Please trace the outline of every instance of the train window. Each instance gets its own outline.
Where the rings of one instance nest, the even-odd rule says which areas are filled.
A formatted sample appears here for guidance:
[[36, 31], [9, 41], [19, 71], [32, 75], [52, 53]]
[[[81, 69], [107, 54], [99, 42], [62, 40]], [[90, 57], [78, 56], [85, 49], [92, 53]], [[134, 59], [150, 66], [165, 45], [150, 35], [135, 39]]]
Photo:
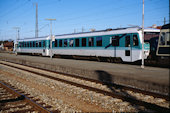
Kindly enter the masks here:
[[160, 45], [165, 45], [165, 32], [162, 32], [161, 35], [160, 41]]
[[161, 33], [157, 32], [144, 32], [144, 38], [145, 40], [149, 40], [154, 37], [159, 37], [159, 34]]
[[170, 37], [170, 32], [162, 32], [161, 35], [160, 41], [160, 45], [170, 45], [170, 40], [169, 35]]
[[88, 41], [89, 43], [89, 47], [93, 47], [94, 45], [94, 38], [92, 37], [90, 37]]
[[35, 40], [33, 43], [33, 47], [35, 47]]
[[125, 47], [130, 47], [130, 36], [126, 36], [125, 39]]
[[30, 47], [32, 47], [32, 42], [30, 42]]
[[112, 36], [112, 46], [119, 46], [119, 36]]
[[41, 40], [39, 43], [39, 47], [41, 47]]
[[82, 46], [85, 47], [86, 45], [86, 38], [82, 38]]
[[26, 47], [26, 41], [24, 44], [24, 47]]
[[59, 40], [59, 47], [62, 47], [62, 40]]
[[27, 47], [29, 47], [29, 42], [27, 42]]
[[38, 42], [36, 40], [36, 47], [38, 47]]
[[20, 45], [22, 44], [18, 43], [18, 46], [15, 47], [20, 47]]
[[75, 39], [75, 47], [79, 47], [79, 39]]
[[138, 46], [138, 39], [137, 35], [133, 35], [133, 46]]
[[67, 39], [64, 39], [64, 47], [67, 47]]
[[70, 39], [69, 42], [69, 47], [73, 47], [74, 40], [72, 39]]
[[165, 35], [167, 43], [167, 45], [170, 45], [170, 32], [167, 32]]
[[102, 46], [102, 37], [96, 37], [96, 46]]
[[45, 47], [45, 41], [43, 41], [43, 47]]
[[55, 47], [59, 46], [58, 45], [58, 40], [55, 39]]

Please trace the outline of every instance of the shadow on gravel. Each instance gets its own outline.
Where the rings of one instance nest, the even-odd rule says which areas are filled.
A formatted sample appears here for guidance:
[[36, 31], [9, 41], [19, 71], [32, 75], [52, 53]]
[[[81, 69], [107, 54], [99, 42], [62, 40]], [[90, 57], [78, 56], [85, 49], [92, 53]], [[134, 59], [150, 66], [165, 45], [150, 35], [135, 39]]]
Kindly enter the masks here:
[[16, 98], [12, 99], [10, 99], [0, 100], [0, 113], [1, 113], [1, 109], [2, 111], [4, 107], [5, 107], [6, 103], [12, 102], [16, 102], [22, 100], [26, 99], [24, 98], [26, 97], [22, 95]]
[[[149, 112], [147, 111], [149, 110], [145, 111], [145, 110], [143, 111], [142, 105], [143, 106], [147, 109], [151, 110], [155, 112], [155, 111], [158, 112], [169, 112], [170, 110], [167, 108], [162, 107], [151, 103], [149, 103], [139, 100], [135, 97], [131, 95], [130, 95], [125, 91], [124, 90], [122, 87], [114, 83], [114, 81], [115, 81], [113, 76], [110, 74], [104, 71], [100, 70], [98, 70], [94, 71], [98, 74], [98, 80], [104, 84], [102, 85], [106, 85], [115, 95], [119, 95], [116, 97], [123, 99], [121, 100], [126, 101], [128, 102], [135, 107], [135, 109], [139, 112]], [[124, 97], [120, 95], [124, 95], [126, 97]], [[141, 106], [136, 106], [139, 105]]]
[[14, 102], [22, 100], [26, 99], [25, 98], [24, 96], [19, 96], [18, 98], [12, 99], [0, 100], [0, 104], [1, 103]]

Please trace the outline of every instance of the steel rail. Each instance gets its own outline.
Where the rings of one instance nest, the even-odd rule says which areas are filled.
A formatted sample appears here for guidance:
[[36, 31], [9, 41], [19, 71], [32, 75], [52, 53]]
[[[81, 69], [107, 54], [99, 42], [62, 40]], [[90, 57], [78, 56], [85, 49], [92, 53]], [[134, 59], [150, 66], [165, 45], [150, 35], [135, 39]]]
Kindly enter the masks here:
[[4, 88], [6, 91], [10, 92], [10, 94], [14, 95], [12, 96], [17, 96], [17, 98], [15, 99], [11, 99], [14, 100], [19, 100], [17, 99], [22, 100], [31, 106], [32, 106], [32, 109], [36, 111], [38, 111], [42, 113], [51, 113], [51, 112], [47, 110], [47, 109], [40, 105], [36, 103], [32, 100], [24, 95], [18, 92], [17, 91], [6, 84], [0, 81], [0, 86]]
[[62, 74], [64, 76], [74, 77], [75, 78], [88, 81], [98, 83], [104, 85], [106, 85], [110, 87], [119, 89], [130, 90], [134, 92], [141, 93], [147, 95], [154, 96], [152, 97], [162, 98], [168, 101], [170, 100], [169, 95], [169, 94], [167, 95], [154, 92], [150, 91], [142, 90], [144, 89], [135, 88], [131, 86], [127, 86], [114, 83], [112, 83], [105, 81], [104, 82], [102, 81], [92, 79], [83, 77], [81, 76], [70, 74], [61, 72], [55, 71], [50, 70], [37, 67], [33, 66], [31, 66], [27, 65], [14, 62], [10, 61], [5, 61], [8, 62], [16, 64], [22, 65], [33, 68], [38, 69], [45, 71], [52, 72], [58, 74]]
[[81, 88], [96, 92], [97, 93], [99, 93], [110, 96], [114, 98], [118, 98], [123, 100], [124, 101], [130, 102], [131, 104], [135, 105], [139, 105], [143, 106], [148, 109], [158, 112], [169, 112], [170, 110], [168, 108], [159, 106], [151, 103], [145, 102], [129, 96], [123, 95], [119, 93], [112, 92], [106, 91], [96, 88], [80, 84], [70, 81], [69, 81], [62, 79], [54, 77], [52, 77], [52, 76], [37, 72], [33, 71], [32, 71], [25, 69], [15, 66], [14, 66], [7, 64], [1, 62], [0, 64], [1, 64], [11, 67], [22, 70], [28, 72], [41, 76], [52, 79], [53, 80], [59, 81], [67, 84], [73, 85], [77, 87], [81, 87]]

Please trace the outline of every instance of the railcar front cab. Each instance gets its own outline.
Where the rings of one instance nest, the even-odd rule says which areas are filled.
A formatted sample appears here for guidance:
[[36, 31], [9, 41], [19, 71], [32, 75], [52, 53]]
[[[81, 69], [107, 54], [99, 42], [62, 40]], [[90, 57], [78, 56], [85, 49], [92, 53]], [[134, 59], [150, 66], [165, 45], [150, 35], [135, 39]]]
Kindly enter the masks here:
[[156, 52], [157, 56], [165, 57], [163, 56], [167, 57], [170, 56], [170, 24], [165, 24], [167, 25], [162, 26], [161, 31], [159, 37], [159, 39], [157, 49], [157, 54]]
[[[122, 56], [123, 60], [123, 61], [132, 62], [139, 60], [143, 59], [142, 58], [142, 33], [141, 29], [138, 33], [134, 33], [126, 34], [124, 38], [126, 39], [124, 39], [125, 41], [125, 55], [123, 58]], [[148, 42], [144, 42], [144, 59], [147, 59], [148, 55], [149, 57], [150, 49], [150, 44]]]
[[14, 45], [16, 45], [15, 50], [15, 54], [17, 55], [19, 53], [23, 54], [22, 53], [34, 54], [32, 55], [37, 54], [44, 56], [49, 56], [50, 54], [50, 37], [42, 37], [37, 39], [33, 38], [27, 39], [22, 39], [18, 40], [16, 44]]
[[[151, 28], [151, 30], [149, 27], [148, 29], [144, 29], [144, 39], [147, 38], [151, 39], [152, 38], [159, 35], [160, 31], [159, 29], [155, 29]], [[145, 59], [149, 56], [150, 52], [150, 46], [149, 42], [144, 42], [144, 59]], [[141, 36], [141, 49], [142, 47], [142, 30], [140, 30], [141, 34], [140, 32]]]

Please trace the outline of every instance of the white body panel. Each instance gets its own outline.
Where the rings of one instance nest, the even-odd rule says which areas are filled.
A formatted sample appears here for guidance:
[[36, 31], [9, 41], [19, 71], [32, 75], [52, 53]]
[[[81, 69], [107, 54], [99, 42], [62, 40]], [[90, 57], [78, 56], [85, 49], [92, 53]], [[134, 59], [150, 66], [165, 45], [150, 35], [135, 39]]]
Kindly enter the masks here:
[[[96, 47], [88, 49], [89, 48], [83, 49], [80, 46], [80, 49], [76, 48], [69, 48], [69, 50], [66, 46], [66, 48], [63, 47], [60, 49], [53, 48], [52, 50], [52, 54], [63, 55], [77, 55], [84, 56], [109, 57], [118, 57], [122, 58], [123, 61], [132, 62], [136, 61], [141, 59], [142, 55], [142, 51], [141, 49], [137, 49], [124, 47], [117, 47], [119, 48], [115, 51], [113, 48], [108, 49], [104, 49], [104, 47], [99, 49], [98, 46], [96, 49]], [[108, 31], [99, 31], [83, 33], [69, 34], [61, 35], [57, 35], [56, 34], [55, 39], [62, 39], [86, 37], [100, 36], [109, 35], [121, 34], [132, 33], [138, 33], [139, 35], [139, 42], [142, 42], [142, 32], [140, 28], [127, 28], [123, 29], [119, 29]], [[42, 49], [28, 48], [30, 49], [22, 48], [24, 49], [19, 48], [15, 50], [17, 51], [15, 52], [24, 53], [39, 53], [43, 55], [44, 56], [49, 56], [51, 51], [50, 50], [50, 49], [45, 48], [47, 49], [40, 48]], [[46, 36], [46, 37], [35, 38], [23, 39], [18, 40], [18, 42], [36, 41], [43, 40], [50, 40], [50, 36]], [[161, 30], [148, 29], [144, 29], [144, 32], [158, 32]], [[125, 50], [129, 50], [130, 52], [130, 56], [125, 56]], [[145, 57], [146, 59], [149, 54], [149, 51], [145, 51]]]
[[99, 57], [97, 56], [104, 57], [118, 57], [122, 58], [123, 61], [129, 62], [133, 62], [139, 60], [141, 55], [141, 50], [135, 50], [130, 54], [133, 54], [129, 56], [125, 56], [125, 50], [115, 50], [117, 51], [113, 50], [92, 50], [92, 49], [90, 50], [86, 49], [88, 50], [82, 49], [84, 50], [80, 49], [53, 49], [53, 56], [54, 54], [61, 55], [72, 55], [87, 56], [94, 56]]
[[44, 56], [49, 56], [50, 54], [50, 53], [49, 49], [41, 49], [43, 48], [39, 49], [34, 49], [28, 48], [30, 49], [21, 48], [19, 48], [15, 51], [18, 53], [35, 53], [42, 54]]

